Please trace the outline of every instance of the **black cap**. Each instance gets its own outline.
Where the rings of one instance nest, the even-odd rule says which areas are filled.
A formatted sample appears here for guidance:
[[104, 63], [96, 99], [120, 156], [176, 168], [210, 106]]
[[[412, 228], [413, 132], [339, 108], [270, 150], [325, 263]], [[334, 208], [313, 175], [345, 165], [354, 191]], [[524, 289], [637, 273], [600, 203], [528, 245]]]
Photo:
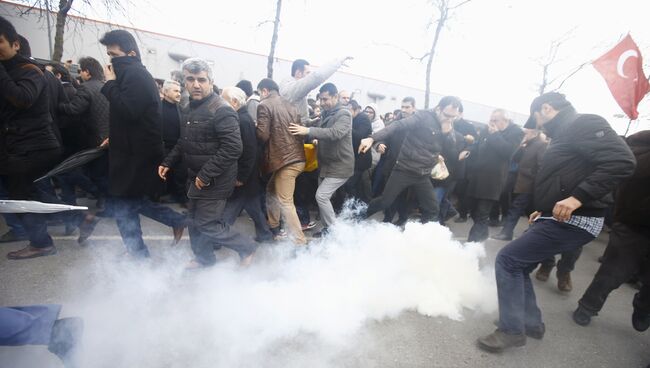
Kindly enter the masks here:
[[541, 110], [542, 105], [546, 103], [552, 106], [554, 109], [559, 110], [571, 105], [566, 99], [565, 95], [557, 92], [549, 92], [541, 95], [535, 98], [532, 102], [530, 108], [530, 115], [528, 119], [524, 125], [524, 128], [531, 129], [537, 129], [537, 123], [534, 117], [534, 112], [542, 111]]

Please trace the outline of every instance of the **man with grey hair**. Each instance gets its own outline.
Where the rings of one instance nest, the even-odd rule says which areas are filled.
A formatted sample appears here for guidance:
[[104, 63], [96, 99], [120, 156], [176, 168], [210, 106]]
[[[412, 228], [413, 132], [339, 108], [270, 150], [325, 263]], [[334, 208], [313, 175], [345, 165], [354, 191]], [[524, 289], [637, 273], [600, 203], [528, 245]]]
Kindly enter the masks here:
[[476, 155], [476, 165], [468, 186], [469, 196], [475, 198], [475, 206], [472, 212], [473, 225], [469, 232], [468, 241], [484, 241], [489, 237], [488, 220], [491, 208], [499, 199], [506, 181], [509, 164], [512, 157], [519, 146], [524, 136], [524, 132], [520, 127], [513, 123], [504, 109], [497, 109], [492, 112], [488, 126], [483, 132], [479, 140]]
[[273, 235], [270, 230], [265, 216], [261, 206], [261, 190], [259, 174], [259, 163], [258, 146], [255, 123], [248, 112], [247, 99], [246, 93], [242, 89], [235, 87], [225, 87], [222, 92], [222, 97], [237, 111], [243, 148], [243, 152], [238, 161], [237, 170], [237, 177], [234, 192], [227, 202], [223, 217], [225, 222], [231, 225], [235, 222], [241, 211], [245, 210], [254, 222], [256, 233], [256, 241], [261, 242], [273, 241]]
[[251, 262], [256, 246], [253, 240], [232, 230], [222, 218], [227, 198], [232, 194], [237, 176], [237, 161], [243, 151], [237, 114], [223, 99], [213, 91], [213, 78], [211, 69], [205, 60], [194, 58], [185, 61], [182, 66], [185, 85], [191, 97], [189, 108], [184, 114], [181, 132], [181, 138], [159, 167], [158, 174], [165, 181], [170, 168], [182, 159], [188, 167], [189, 189], [188, 215], [191, 221], [189, 228], [191, 247], [196, 258], [187, 265], [187, 270], [210, 266], [216, 263], [214, 249], [223, 246], [233, 249], [241, 256], [243, 266]]
[[[163, 84], [162, 91], [163, 97], [161, 106], [162, 108], [162, 135], [165, 151], [165, 155], [169, 154], [177, 142], [180, 136], [180, 127], [181, 115], [179, 106], [181, 99], [181, 88], [180, 83], [174, 80], [166, 80]], [[187, 197], [185, 193], [186, 168], [181, 160], [177, 165], [172, 172], [171, 176], [167, 182], [167, 191], [173, 198], [177, 202], [184, 206], [186, 205]]]

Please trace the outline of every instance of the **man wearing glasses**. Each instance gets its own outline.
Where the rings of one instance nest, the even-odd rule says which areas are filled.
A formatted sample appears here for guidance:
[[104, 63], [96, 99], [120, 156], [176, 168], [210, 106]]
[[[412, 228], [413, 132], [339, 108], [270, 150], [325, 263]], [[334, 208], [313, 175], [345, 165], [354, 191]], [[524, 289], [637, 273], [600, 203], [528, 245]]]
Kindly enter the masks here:
[[403, 190], [410, 188], [417, 199], [422, 212], [422, 222], [438, 221], [438, 205], [435, 199], [433, 188], [430, 178], [431, 171], [438, 161], [438, 155], [453, 155], [455, 144], [454, 135], [450, 134], [453, 130], [453, 121], [457, 119], [460, 114], [459, 110], [462, 104], [459, 98], [451, 96], [446, 96], [441, 99], [439, 103], [434, 109], [418, 111], [411, 116], [394, 122], [371, 136], [362, 140], [359, 147], [359, 152], [367, 152], [375, 143], [380, 144], [393, 135], [406, 130], [406, 136], [398, 154], [394, 168], [389, 177], [382, 195], [371, 201], [364, 217], [370, 217], [375, 213], [389, 207]]

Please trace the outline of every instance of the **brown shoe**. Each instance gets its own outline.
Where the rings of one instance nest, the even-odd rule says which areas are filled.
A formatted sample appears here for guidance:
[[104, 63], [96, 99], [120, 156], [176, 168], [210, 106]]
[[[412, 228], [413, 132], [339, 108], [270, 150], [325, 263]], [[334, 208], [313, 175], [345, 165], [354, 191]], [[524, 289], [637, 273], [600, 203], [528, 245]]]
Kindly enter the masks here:
[[522, 334], [516, 335], [508, 334], [498, 329], [493, 333], [483, 337], [479, 338], [477, 342], [480, 348], [484, 350], [489, 352], [496, 353], [500, 352], [507, 348], [524, 346], [526, 343], [526, 336]]
[[53, 255], [57, 253], [57, 250], [55, 246], [53, 246], [42, 248], [37, 248], [30, 245], [22, 249], [8, 253], [7, 256], [8, 259], [17, 260], [35, 258], [45, 256]]
[[559, 290], [564, 292], [568, 292], [572, 291], [572, 282], [571, 278], [570, 273], [563, 273], [557, 272], [556, 274], [558, 281], [558, 288]]
[[541, 265], [537, 271], [535, 275], [536, 279], [540, 281], [545, 282], [549, 279], [550, 275], [550, 271], [551, 272], [553, 267], [548, 267], [544, 265]]
[[79, 227], [79, 231], [78, 244], [85, 245], [86, 240], [91, 236], [94, 230], [100, 219], [92, 215], [87, 215], [84, 220]]
[[183, 225], [181, 226], [172, 228], [173, 232], [173, 240], [172, 245], [174, 246], [178, 244], [182, 238], [185, 228], [185, 226]]

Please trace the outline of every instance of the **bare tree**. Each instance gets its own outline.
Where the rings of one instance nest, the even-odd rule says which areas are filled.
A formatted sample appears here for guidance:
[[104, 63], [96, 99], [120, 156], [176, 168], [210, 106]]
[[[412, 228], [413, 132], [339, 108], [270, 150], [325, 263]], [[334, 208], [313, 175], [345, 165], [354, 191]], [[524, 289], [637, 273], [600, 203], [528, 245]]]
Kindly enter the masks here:
[[429, 108], [430, 96], [431, 72], [436, 49], [440, 36], [444, 27], [454, 10], [471, 1], [472, 0], [466, 0], [454, 5], [452, 0], [431, 0], [431, 1], [436, 9], [437, 18], [431, 18], [430, 26], [436, 24], [433, 41], [429, 52], [419, 59], [428, 58], [426, 70], [425, 95], [425, 109]]
[[537, 89], [540, 96], [549, 90], [556, 91], [560, 89], [567, 80], [592, 62], [591, 60], [583, 62], [577, 66], [567, 71], [552, 76], [552, 71], [562, 60], [558, 57], [560, 49], [571, 37], [576, 28], [573, 28], [561, 36], [556, 39], [552, 40], [549, 46], [548, 54], [544, 57], [539, 59], [539, 64], [542, 69], [542, 77]]
[[63, 54], [64, 32], [66, 21], [67, 16], [72, 7], [73, 0], [59, 0], [59, 10], [57, 14], [55, 29], [54, 46], [53, 53], [51, 57], [54, 61], [60, 62]]
[[274, 21], [274, 26], [272, 38], [270, 51], [268, 56], [267, 67], [267, 77], [272, 79], [273, 75], [273, 67], [275, 50], [277, 42], [278, 37], [278, 33], [280, 21], [282, 0], [277, 0], [275, 20]]

